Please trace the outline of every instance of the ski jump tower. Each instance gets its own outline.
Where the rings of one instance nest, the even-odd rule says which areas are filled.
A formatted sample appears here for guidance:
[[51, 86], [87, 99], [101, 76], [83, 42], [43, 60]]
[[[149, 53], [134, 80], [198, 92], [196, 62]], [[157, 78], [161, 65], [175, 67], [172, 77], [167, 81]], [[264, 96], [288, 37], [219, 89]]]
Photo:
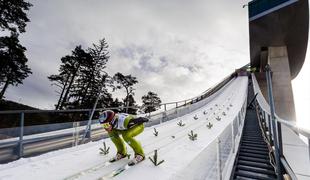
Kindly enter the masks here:
[[251, 67], [255, 67], [257, 71], [255, 74], [261, 89], [266, 99], [268, 98], [266, 78], [264, 70], [266, 65], [269, 64], [272, 72], [272, 80], [273, 90], [276, 112], [280, 117], [294, 121], [296, 120], [294, 102], [291, 82], [298, 74], [301, 69], [304, 62], [307, 48], [308, 38], [309, 14], [308, 0], [253, 0], [248, 4], [249, 14], [250, 53], [251, 61]]

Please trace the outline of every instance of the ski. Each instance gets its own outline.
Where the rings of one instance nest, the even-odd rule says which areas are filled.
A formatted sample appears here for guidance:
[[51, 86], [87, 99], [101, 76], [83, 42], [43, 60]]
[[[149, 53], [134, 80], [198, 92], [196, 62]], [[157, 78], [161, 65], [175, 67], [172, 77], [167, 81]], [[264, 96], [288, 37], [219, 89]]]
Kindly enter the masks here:
[[99, 164], [90, 168], [84, 170], [70, 176], [64, 179], [65, 180], [75, 180], [80, 178], [81, 177], [91, 173], [95, 172], [112, 164], [116, 163], [120, 163], [127, 160], [128, 159], [124, 158], [122, 159], [117, 161], [111, 162], [108, 161], [101, 164]]
[[120, 174], [131, 167], [133, 166], [129, 166], [127, 163], [126, 165], [124, 165], [117, 169], [104, 176], [101, 177], [97, 180], [108, 180]]
[[117, 176], [126, 170], [127, 170], [132, 167], [140, 163], [139, 161], [139, 163], [135, 163], [133, 164], [129, 162], [129, 163], [126, 164], [122, 166], [115, 170], [114, 170], [106, 175], [103, 176], [98, 179], [99, 180], [108, 180], [116, 176]]
[[65, 180], [74, 180], [80, 178], [80, 177], [90, 173], [98, 170], [99, 169], [103, 168], [113, 163], [106, 161], [108, 162], [102, 163], [104, 164], [99, 164], [93, 167], [86, 169], [64, 179]]

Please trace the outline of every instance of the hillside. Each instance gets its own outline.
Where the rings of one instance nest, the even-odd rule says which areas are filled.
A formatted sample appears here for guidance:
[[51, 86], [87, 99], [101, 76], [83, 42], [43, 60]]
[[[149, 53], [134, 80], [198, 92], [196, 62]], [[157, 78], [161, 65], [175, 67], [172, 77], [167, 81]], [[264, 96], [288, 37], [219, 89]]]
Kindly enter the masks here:
[[26, 105], [12, 101], [8, 100], [0, 100], [0, 111], [11, 110], [38, 110], [40, 109], [36, 108]]

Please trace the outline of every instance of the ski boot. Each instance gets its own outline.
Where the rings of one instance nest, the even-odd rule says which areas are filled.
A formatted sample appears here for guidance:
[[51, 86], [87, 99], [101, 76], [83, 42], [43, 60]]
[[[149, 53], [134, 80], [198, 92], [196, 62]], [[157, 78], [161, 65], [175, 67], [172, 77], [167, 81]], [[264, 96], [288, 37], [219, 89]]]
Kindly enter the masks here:
[[143, 156], [138, 154], [134, 156], [136, 157], [127, 164], [130, 166], [132, 166], [137, 164], [144, 160], [146, 158]]
[[112, 162], [110, 163], [117, 161], [126, 157], [128, 156], [120, 153], [117, 153], [116, 156], [110, 159], [109, 162]]

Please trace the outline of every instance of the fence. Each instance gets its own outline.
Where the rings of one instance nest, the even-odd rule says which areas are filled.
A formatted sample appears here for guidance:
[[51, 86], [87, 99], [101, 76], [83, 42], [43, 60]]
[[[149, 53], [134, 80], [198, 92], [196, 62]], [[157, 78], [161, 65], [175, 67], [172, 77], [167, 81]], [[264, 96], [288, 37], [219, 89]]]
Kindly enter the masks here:
[[226, 84], [220, 87], [222, 88], [213, 93], [209, 96], [201, 100], [196, 100], [196, 102], [192, 104], [190, 103], [186, 104], [186, 103], [180, 106], [178, 106], [175, 108], [159, 113], [151, 115], [150, 117], [152, 125], [154, 125], [154, 123], [161, 123], [178, 117], [183, 116], [202, 107], [212, 100], [222, 92], [223, 92], [228, 85], [234, 80], [232, 79], [231, 79], [225, 83]]

